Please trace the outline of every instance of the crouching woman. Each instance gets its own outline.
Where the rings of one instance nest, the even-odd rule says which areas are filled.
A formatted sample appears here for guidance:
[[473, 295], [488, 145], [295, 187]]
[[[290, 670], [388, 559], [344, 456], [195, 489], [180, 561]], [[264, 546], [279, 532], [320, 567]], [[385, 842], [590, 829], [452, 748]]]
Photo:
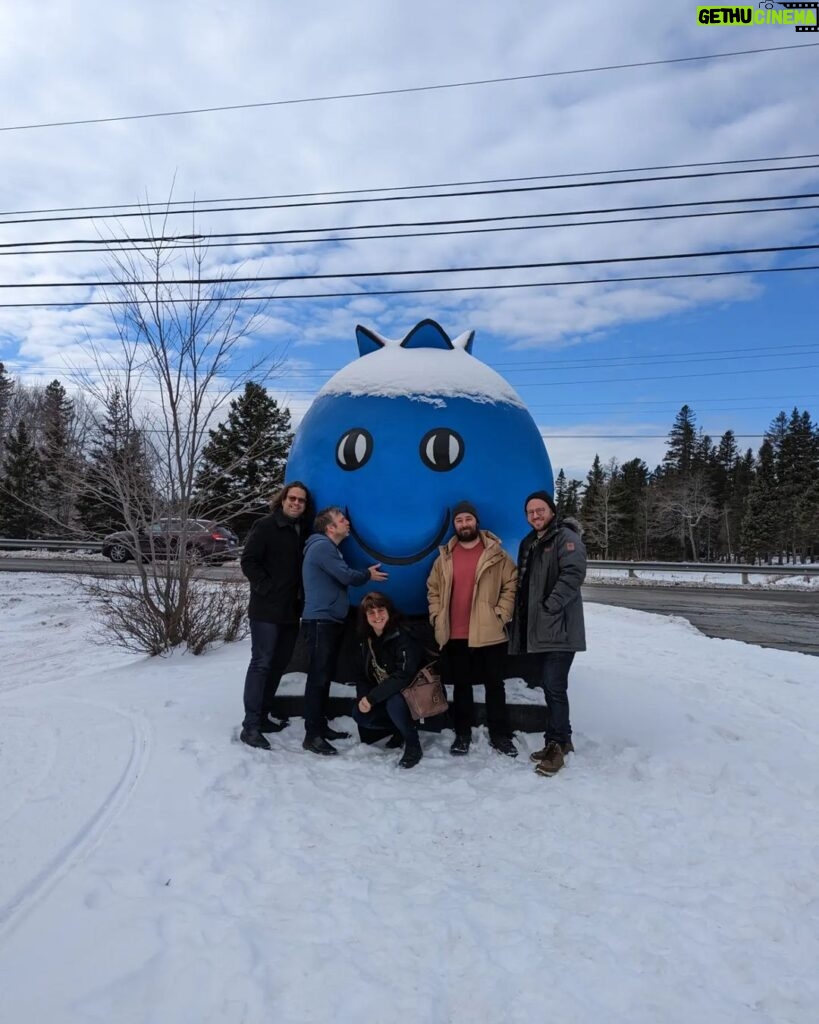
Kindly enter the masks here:
[[389, 745], [396, 746], [403, 742], [404, 752], [398, 766], [407, 769], [415, 767], [422, 758], [422, 750], [416, 724], [401, 691], [411, 683], [424, 663], [424, 653], [420, 644], [400, 623], [400, 617], [391, 599], [383, 593], [372, 591], [365, 595], [360, 605], [358, 626], [364, 669], [365, 682], [359, 686], [357, 703], [353, 711], [362, 742], [373, 743], [388, 736], [395, 737]]

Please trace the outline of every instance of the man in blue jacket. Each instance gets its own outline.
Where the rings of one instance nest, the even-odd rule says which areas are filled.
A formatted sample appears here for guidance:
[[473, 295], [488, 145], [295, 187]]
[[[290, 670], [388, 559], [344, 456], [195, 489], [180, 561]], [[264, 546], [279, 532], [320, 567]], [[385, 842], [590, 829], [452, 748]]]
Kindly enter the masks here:
[[380, 563], [371, 566], [366, 570], [356, 570], [348, 566], [337, 546], [350, 534], [350, 521], [339, 507], [328, 507], [320, 512], [315, 519], [313, 535], [308, 538], [305, 548], [302, 572], [305, 604], [302, 619], [302, 628], [309, 660], [305, 691], [305, 730], [304, 749], [319, 755], [334, 755], [339, 752], [327, 740], [345, 738], [346, 734], [337, 733], [328, 727], [327, 713], [331, 679], [343, 634], [344, 624], [349, 608], [348, 587], [362, 585], [368, 581], [379, 582], [387, 580], [387, 574], [380, 570]]

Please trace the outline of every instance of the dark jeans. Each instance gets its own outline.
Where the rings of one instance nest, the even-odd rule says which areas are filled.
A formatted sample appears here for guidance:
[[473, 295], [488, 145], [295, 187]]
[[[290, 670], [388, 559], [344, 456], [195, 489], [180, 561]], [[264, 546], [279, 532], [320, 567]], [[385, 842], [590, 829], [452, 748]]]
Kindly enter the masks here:
[[547, 652], [542, 655], [541, 680], [540, 685], [544, 688], [548, 721], [544, 737], [547, 743], [553, 740], [563, 744], [570, 742], [572, 733], [570, 721], [570, 710], [568, 696], [568, 674], [574, 658], [574, 652]]
[[247, 729], [259, 729], [272, 709], [272, 703], [280, 682], [293, 653], [299, 629], [298, 624], [278, 624], [250, 619], [251, 641], [251, 659], [246, 675], [244, 689], [244, 705], [245, 715], [242, 726]]
[[444, 646], [442, 667], [444, 672], [444, 681], [453, 685], [453, 701], [451, 707], [451, 715], [456, 734], [470, 736], [474, 714], [473, 684], [483, 684], [485, 688], [485, 703], [488, 728], [491, 736], [510, 735], [503, 674], [506, 655], [506, 643], [477, 648], [469, 648], [467, 640], [451, 640]]
[[329, 620], [302, 620], [302, 632], [309, 661], [304, 695], [305, 725], [306, 736], [310, 738], [322, 736], [327, 726], [327, 714], [329, 699], [330, 686], [343, 636], [344, 624]]
[[354, 706], [353, 717], [358, 725], [361, 742], [372, 743], [399, 732], [406, 744], [413, 746], [419, 743], [417, 727], [412, 717], [408, 706], [402, 694], [398, 693], [387, 699], [387, 701], [373, 706], [371, 711], [365, 713], [359, 710], [357, 701]]

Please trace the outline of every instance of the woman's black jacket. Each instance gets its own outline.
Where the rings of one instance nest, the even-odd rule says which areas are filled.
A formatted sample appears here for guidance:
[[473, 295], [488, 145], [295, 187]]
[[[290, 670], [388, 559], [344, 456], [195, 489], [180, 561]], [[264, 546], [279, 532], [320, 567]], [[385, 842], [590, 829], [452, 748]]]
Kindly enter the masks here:
[[[365, 640], [361, 643], [365, 682], [357, 687], [358, 698], [366, 696], [372, 705], [384, 702], [410, 684], [427, 659], [420, 643], [402, 627], [388, 627], [380, 638], [372, 634], [369, 641]], [[377, 662], [388, 674], [387, 678], [379, 684], [373, 664], [373, 653]], [[372, 654], [370, 649], [372, 643]]]
[[284, 514], [280, 508], [259, 520], [253, 527], [245, 543], [241, 560], [242, 571], [250, 582], [249, 618], [277, 624], [298, 624], [303, 606], [303, 596], [301, 570], [303, 551], [308, 531], [300, 519], [294, 520]]

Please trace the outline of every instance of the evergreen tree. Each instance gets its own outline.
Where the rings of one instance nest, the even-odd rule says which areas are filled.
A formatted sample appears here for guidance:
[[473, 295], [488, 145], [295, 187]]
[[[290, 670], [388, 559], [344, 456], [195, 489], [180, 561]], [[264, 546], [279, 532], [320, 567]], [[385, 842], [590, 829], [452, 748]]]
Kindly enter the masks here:
[[231, 401], [226, 421], [210, 432], [210, 439], [203, 451], [202, 464], [196, 481], [197, 507], [200, 515], [221, 520], [229, 519], [240, 536], [244, 536], [257, 518], [267, 512], [269, 497], [284, 483], [284, 471], [292, 440], [290, 411], [281, 408], [262, 385], [248, 381], [242, 395]]
[[579, 515], [580, 501], [580, 489], [582, 481], [575, 479], [570, 479], [567, 483], [565, 502], [563, 512], [564, 517], [570, 516], [575, 517]]
[[615, 536], [615, 546], [620, 557], [637, 560], [646, 556], [647, 548], [646, 525], [646, 491], [648, 484], [648, 467], [639, 457], [622, 464], [617, 483], [617, 505], [619, 516]]
[[663, 467], [666, 472], [677, 474], [688, 475], [694, 467], [697, 450], [697, 435], [695, 422], [696, 418], [692, 409], [687, 404], [682, 406], [669, 433], [666, 453], [663, 459]]
[[104, 416], [96, 425], [96, 442], [91, 451], [91, 458], [86, 467], [81, 492], [77, 501], [77, 511], [84, 529], [97, 536], [102, 536], [137, 524], [144, 525], [154, 517], [156, 503], [150, 467], [142, 435], [134, 425], [126, 402], [121, 391], [115, 387], [108, 399]]
[[585, 532], [584, 536], [587, 548], [592, 553], [605, 558], [609, 557], [611, 544], [620, 515], [617, 505], [616, 483], [618, 479], [619, 471], [616, 460], [612, 459], [604, 468], [600, 462], [599, 455], [595, 455], [593, 464], [588, 476], [581, 507], [581, 514]]
[[780, 550], [780, 526], [774, 448], [772, 441], [766, 438], [759, 450], [756, 476], [750, 488], [741, 530], [741, 541], [744, 557], [751, 561], [759, 560], [763, 562], [769, 561], [773, 554]]
[[[777, 428], [777, 444], [775, 460], [783, 544], [787, 555], [795, 559], [803, 556], [803, 537], [799, 522], [804, 521], [802, 506], [804, 496], [816, 480], [819, 469], [819, 454], [816, 441], [816, 431], [807, 412], [801, 413], [794, 407], [784, 430], [780, 430], [782, 420], [778, 417], [774, 424]], [[784, 421], [784, 413], [780, 414]]]
[[556, 479], [554, 496], [556, 508], [556, 514], [558, 518], [562, 518], [565, 513], [565, 508], [567, 492], [567, 483], [565, 474], [563, 468], [561, 468]]
[[15, 431], [7, 439], [4, 463], [4, 476], [0, 489], [0, 534], [16, 538], [36, 537], [43, 523], [39, 510], [42, 504], [43, 484], [43, 468], [41, 459], [30, 437], [25, 421], [21, 419]]
[[77, 485], [80, 463], [71, 438], [71, 430], [74, 408], [73, 402], [68, 398], [65, 389], [58, 380], [54, 380], [45, 388], [42, 415], [43, 422], [42, 437], [42, 455], [44, 474], [44, 512], [53, 529], [61, 526], [68, 528], [73, 517], [73, 507]]
[[0, 451], [2, 451], [6, 440], [9, 428], [8, 418], [15, 382], [8, 374], [3, 363], [0, 360]]

